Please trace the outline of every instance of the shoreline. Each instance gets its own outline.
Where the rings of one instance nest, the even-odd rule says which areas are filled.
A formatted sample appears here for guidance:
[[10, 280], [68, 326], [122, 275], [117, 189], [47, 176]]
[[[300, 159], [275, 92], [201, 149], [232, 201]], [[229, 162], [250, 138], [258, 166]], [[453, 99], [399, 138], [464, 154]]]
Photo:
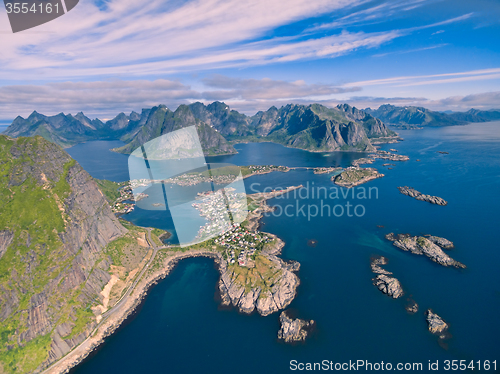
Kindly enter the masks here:
[[[67, 373], [73, 368], [82, 362], [93, 352], [104, 343], [106, 339], [119, 329], [126, 320], [131, 317], [143, 302], [151, 288], [167, 277], [179, 262], [183, 259], [201, 257], [212, 258], [219, 274], [219, 279], [216, 286], [221, 300], [220, 306], [234, 306], [239, 313], [247, 313], [241, 306], [235, 304], [229, 288], [225, 288], [226, 284], [224, 280], [227, 276], [227, 265], [221, 253], [207, 248], [195, 249], [184, 252], [176, 252], [169, 254], [167, 258], [163, 259], [162, 268], [149, 275], [145, 274], [122, 305], [93, 330], [86, 339], [72, 350], [65, 356], [39, 372], [45, 374], [58, 374]], [[268, 233], [277, 240], [277, 245], [266, 254], [271, 261], [278, 263], [285, 268], [292, 267], [294, 262], [290, 263], [278, 257], [286, 243], [276, 235]], [[259, 205], [262, 210], [273, 209], [266, 204], [266, 201], [283, 193], [283, 189], [269, 193], [258, 194], [261, 200]], [[278, 307], [276, 311], [283, 309], [295, 298], [300, 281], [295, 274], [296, 282], [293, 288], [293, 296], [283, 302], [283, 308]], [[263, 216], [260, 211], [252, 221], [258, 227]], [[301, 185], [289, 187], [285, 191], [301, 188]], [[274, 311], [270, 312], [261, 315], [268, 315]], [[299, 266], [297, 262], [297, 271]]]
[[88, 336], [86, 340], [76, 347], [65, 356], [40, 372], [44, 374], [58, 374], [67, 373], [73, 368], [82, 362], [93, 352], [104, 343], [106, 339], [114, 333], [127, 319], [131, 317], [144, 300], [151, 288], [167, 277], [179, 262], [183, 259], [201, 257], [212, 258], [220, 274], [220, 266], [222, 259], [220, 253], [204, 249], [182, 252], [178, 252], [169, 257], [164, 260], [163, 268], [154, 272], [152, 275], [141, 280], [127, 300], [118, 310]]

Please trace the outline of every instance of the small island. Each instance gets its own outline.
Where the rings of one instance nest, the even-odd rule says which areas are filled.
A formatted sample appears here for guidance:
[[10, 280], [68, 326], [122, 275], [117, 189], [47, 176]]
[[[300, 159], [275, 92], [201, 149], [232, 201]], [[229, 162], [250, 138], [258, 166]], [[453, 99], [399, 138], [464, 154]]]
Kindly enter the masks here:
[[401, 194], [409, 196], [421, 201], [425, 201], [434, 204], [444, 206], [448, 204], [448, 202], [440, 197], [423, 194], [420, 192], [412, 188], [407, 186], [402, 186], [404, 187], [398, 187], [398, 189]]
[[282, 340], [287, 343], [291, 343], [305, 341], [306, 338], [310, 330], [314, 325], [316, 321], [312, 320], [308, 321], [297, 318], [293, 319], [289, 317], [286, 311], [283, 311], [280, 315], [280, 321], [281, 327], [278, 333], [278, 339]]
[[447, 330], [449, 326], [448, 325], [440, 316], [435, 313], [430, 309], [429, 308], [426, 312], [426, 320], [428, 324], [428, 329], [431, 333], [440, 335], [440, 338], [444, 338], [447, 336], [443, 334]]
[[317, 167], [313, 169], [313, 173], [316, 174], [327, 174], [339, 171], [343, 170], [342, 169], [342, 167]]
[[380, 291], [389, 296], [396, 299], [402, 296], [404, 292], [398, 279], [391, 277], [393, 273], [384, 269], [379, 265], [385, 265], [389, 262], [384, 256], [380, 256], [372, 258], [371, 263], [371, 268], [373, 273], [378, 274], [373, 280], [372, 278], [373, 283]]
[[405, 155], [401, 155], [381, 150], [378, 150], [376, 154], [371, 154], [370, 157], [393, 161], [408, 161], [409, 157]]
[[228, 165], [199, 172], [193, 172], [180, 175], [163, 180], [162, 183], [176, 184], [180, 186], [191, 186], [199, 184], [212, 182], [216, 184], [226, 184], [231, 183], [240, 176], [240, 172], [243, 179], [256, 175], [266, 174], [273, 172], [287, 172], [292, 169], [286, 166], [266, 165], [256, 165], [242, 166]]
[[[392, 233], [386, 234], [386, 239], [393, 242], [393, 245], [403, 250], [419, 255], [424, 255], [433, 261], [445, 267], [452, 266], [458, 268], [466, 268], [465, 265], [453, 259], [443, 251], [441, 247], [428, 238], [421, 236], [412, 236], [408, 234], [400, 234], [396, 235]], [[444, 242], [440, 241], [436, 240], [436, 242]], [[438, 239], [444, 239], [443, 237]]]
[[376, 169], [372, 168], [349, 167], [344, 171], [338, 175], [331, 178], [334, 183], [342, 187], [350, 188], [384, 176], [384, 174], [379, 173]]

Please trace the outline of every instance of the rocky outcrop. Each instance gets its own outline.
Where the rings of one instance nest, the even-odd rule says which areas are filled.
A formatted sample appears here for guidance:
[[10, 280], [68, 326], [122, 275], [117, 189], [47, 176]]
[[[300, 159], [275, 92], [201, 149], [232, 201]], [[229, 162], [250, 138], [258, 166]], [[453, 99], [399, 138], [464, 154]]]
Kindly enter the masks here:
[[425, 235], [427, 238], [429, 240], [442, 248], [446, 249], [450, 249], [454, 248], [454, 243], [451, 241], [445, 238], [429, 235]]
[[151, 140], [160, 136], [186, 127], [195, 126], [205, 155], [228, 154], [236, 153], [236, 151], [216, 129], [198, 119], [187, 105], [181, 105], [173, 112], [164, 105], [160, 105], [151, 109], [146, 122], [142, 125], [141, 130], [131, 137], [130, 142], [122, 147], [114, 150], [121, 153], [129, 154], [139, 147]]
[[421, 201], [425, 201], [434, 204], [444, 206], [448, 204], [448, 202], [440, 197], [423, 194], [416, 190], [412, 188], [407, 186], [402, 186], [404, 187], [398, 187], [398, 189], [400, 193], [414, 198]]
[[405, 309], [408, 313], [413, 314], [414, 314], [419, 311], [417, 310], [419, 309], [418, 305], [412, 298], [408, 299]]
[[379, 178], [384, 177], [384, 174], [379, 173], [375, 168], [369, 168], [349, 167], [344, 171], [336, 176], [332, 176], [331, 179], [334, 183], [342, 187], [351, 188], [375, 179]]
[[9, 245], [11, 244], [14, 237], [14, 233], [12, 231], [6, 230], [2, 230], [4, 231], [0, 231], [0, 260], [6, 251]]
[[396, 154], [381, 150], [378, 150], [376, 154], [371, 154], [370, 157], [393, 161], [408, 161], [409, 157], [405, 155]]
[[286, 311], [283, 311], [280, 315], [280, 321], [281, 327], [278, 333], [278, 339], [285, 341], [287, 343], [300, 342], [305, 340], [311, 327], [315, 324], [314, 320], [307, 321], [297, 318], [293, 319], [288, 316]]
[[221, 275], [218, 287], [220, 292], [222, 304], [226, 306], [232, 305], [237, 308], [240, 312], [248, 314], [255, 311], [264, 316], [271, 314], [287, 307], [295, 297], [297, 288], [300, 282], [298, 276], [293, 272], [298, 270], [299, 266], [296, 261], [288, 263], [277, 257], [283, 245], [282, 241], [277, 238], [278, 244], [271, 250], [263, 251], [261, 254], [273, 263], [274, 270], [280, 274], [273, 284], [267, 284], [265, 291], [261, 287], [249, 288], [245, 288], [242, 284], [237, 281], [238, 274], [227, 267], [227, 262], [220, 263], [220, 271]]
[[395, 235], [391, 233], [386, 235], [386, 239], [392, 241], [394, 246], [403, 250], [408, 251], [414, 254], [424, 255], [433, 261], [444, 266], [451, 266], [459, 268], [466, 268], [465, 265], [453, 259], [448, 255], [437, 245], [427, 238], [422, 236], [411, 236], [408, 234], [403, 234]]
[[390, 277], [393, 273], [386, 270], [381, 267], [381, 265], [385, 265], [389, 262], [384, 256], [380, 256], [372, 258], [371, 263], [371, 268], [373, 273], [378, 274], [372, 281], [374, 285], [382, 292], [389, 296], [393, 297], [395, 299], [401, 297], [404, 293], [399, 280], [394, 277]]
[[395, 299], [400, 297], [403, 295], [403, 291], [399, 281], [395, 278], [384, 274], [380, 274], [375, 278], [373, 280], [373, 284], [382, 292]]
[[447, 330], [449, 326], [448, 325], [440, 316], [434, 313], [433, 313], [431, 309], [426, 310], [426, 319], [428, 324], [428, 328], [431, 333], [436, 334], [441, 334]]

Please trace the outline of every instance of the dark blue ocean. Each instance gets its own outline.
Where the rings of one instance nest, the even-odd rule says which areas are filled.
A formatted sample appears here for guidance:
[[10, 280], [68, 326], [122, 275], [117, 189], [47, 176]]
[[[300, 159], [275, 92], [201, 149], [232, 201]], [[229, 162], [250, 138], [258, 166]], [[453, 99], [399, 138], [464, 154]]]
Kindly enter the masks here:
[[[217, 271], [210, 259], [190, 259], [182, 261], [167, 278], [152, 289], [136, 314], [131, 318], [93, 354], [72, 372], [77, 373], [265, 373], [290, 371], [290, 360], [304, 362], [366, 360], [372, 363], [422, 363], [425, 373], [429, 361], [440, 361], [439, 372], [444, 372], [444, 360], [488, 360], [500, 362], [500, 247], [498, 238], [500, 218], [500, 121], [466, 126], [399, 131], [405, 142], [385, 145], [381, 149], [395, 148], [411, 158], [406, 162], [377, 161], [372, 165], [386, 176], [364, 184], [364, 188], [374, 187], [371, 199], [355, 197], [322, 200], [327, 205], [362, 205], [364, 214], [360, 218], [353, 214], [307, 217], [307, 206], [321, 206], [321, 198], [312, 197], [273, 199], [268, 202], [283, 209], [289, 204], [305, 206], [305, 218], [301, 213], [264, 217], [262, 230], [276, 234], [286, 242], [282, 257], [301, 262], [299, 294], [290, 306], [298, 317], [316, 320], [316, 329], [305, 344], [290, 346], [277, 342], [278, 314], [265, 317], [243, 315], [234, 310], [220, 310], [216, 296]], [[269, 164], [295, 166], [346, 166], [361, 154], [336, 152], [327, 154], [305, 152], [269, 143], [236, 145], [240, 154], [211, 158], [210, 162], [228, 162], [236, 164]], [[449, 255], [468, 266], [465, 270], [441, 267], [424, 257], [400, 251], [383, 238], [387, 232], [438, 235], [452, 240], [456, 245]], [[69, 153], [93, 176], [118, 181], [128, 179], [127, 157], [107, 151], [121, 142], [91, 142], [68, 149]], [[296, 170], [285, 173], [274, 173], [245, 179], [248, 194], [264, 189], [309, 183], [310, 189], [334, 186], [327, 175], [314, 175], [311, 170]], [[383, 255], [389, 259], [386, 269], [392, 271], [402, 284], [406, 296], [394, 300], [382, 294], [371, 284], [370, 258], [374, 255]], [[137, 210], [124, 217], [139, 225], [172, 229], [172, 222], [167, 212]], [[423, 311], [430, 307], [449, 323], [451, 337], [440, 344], [428, 331]], [[418, 201], [398, 193], [397, 186], [408, 185], [424, 193], [442, 197], [450, 203], [444, 207]], [[409, 295], [420, 305], [419, 313], [410, 316], [403, 307]], [[319, 241], [316, 247], [310, 247], [306, 244], [311, 238]], [[391, 171], [382, 163], [395, 163]]]

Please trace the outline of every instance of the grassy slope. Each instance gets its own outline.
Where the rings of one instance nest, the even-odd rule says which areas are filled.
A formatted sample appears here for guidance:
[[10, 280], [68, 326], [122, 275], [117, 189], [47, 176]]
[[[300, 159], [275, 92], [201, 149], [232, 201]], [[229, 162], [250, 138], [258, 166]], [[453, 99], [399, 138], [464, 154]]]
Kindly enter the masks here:
[[118, 189], [122, 187], [127, 183], [125, 182], [120, 182], [120, 183], [107, 180], [95, 179], [94, 177], [94, 179], [97, 184], [99, 188], [110, 202], [112, 202], [119, 198], [120, 196]]
[[[0, 212], [0, 229], [14, 232], [15, 238], [0, 261], [0, 286], [7, 291], [16, 289], [22, 297], [17, 311], [12, 314], [0, 324], [0, 361], [5, 372], [27, 372], [33, 369], [47, 357], [49, 336], [47, 335], [34, 339], [24, 346], [19, 345], [12, 337], [26, 330], [27, 308], [32, 295], [41, 291], [48, 282], [59, 274], [66, 262], [65, 256], [61, 253], [62, 245], [58, 233], [64, 232], [64, 218], [58, 207], [56, 199], [63, 199], [69, 192], [69, 186], [66, 182], [64, 175], [57, 181], [51, 181], [51, 188], [42, 189], [31, 176], [21, 185], [8, 187], [10, 177], [18, 171], [17, 167], [22, 163], [34, 164], [25, 154], [18, 160], [13, 159], [9, 151], [14, 142], [4, 137], [0, 137]], [[29, 277], [23, 276], [26, 268], [26, 258], [32, 252], [37, 254], [37, 262], [30, 264], [31, 273]], [[26, 138], [18, 141], [30, 142], [35, 147], [43, 147], [38, 138]], [[74, 161], [69, 161], [64, 168], [65, 175]], [[21, 275], [13, 283], [12, 276], [14, 272]]]
[[[75, 256], [64, 252], [58, 234], [65, 231], [64, 213], [59, 210], [58, 205], [71, 191], [66, 179], [69, 168], [76, 162], [72, 159], [64, 165], [62, 176], [57, 180], [48, 180], [44, 189], [30, 175], [20, 186], [8, 186], [9, 180], [15, 178], [24, 163], [33, 165], [34, 161], [26, 155], [14, 160], [9, 151], [15, 142], [0, 135], [0, 217], [0, 230], [8, 230], [14, 233], [14, 240], [0, 260], [0, 289], [3, 293], [15, 290], [20, 297], [17, 307], [9, 316], [0, 322], [0, 372], [13, 373], [23, 373], [32, 371], [47, 359], [51, 341], [51, 332], [25, 343], [18, 344], [18, 337], [26, 328], [31, 295], [41, 292], [48, 283], [70, 267]], [[68, 321], [72, 326], [72, 330], [66, 338], [74, 337], [87, 329], [90, 322], [95, 319], [89, 307], [98, 303], [83, 303], [81, 295], [84, 284], [63, 294], [51, 295], [51, 304], [63, 306], [53, 311], [57, 325]], [[111, 243], [103, 252], [103, 259], [110, 259], [113, 264], [125, 267], [128, 272], [141, 261], [147, 250], [137, 245], [137, 237], [143, 229], [126, 223], [129, 233]], [[115, 196], [117, 183], [106, 181], [100, 181], [100, 185], [105, 191], [107, 196]], [[40, 138], [20, 138], [17, 142], [28, 142], [33, 146], [43, 150], [44, 145]], [[25, 272], [29, 263], [30, 273]], [[153, 240], [158, 241], [153, 232]]]

